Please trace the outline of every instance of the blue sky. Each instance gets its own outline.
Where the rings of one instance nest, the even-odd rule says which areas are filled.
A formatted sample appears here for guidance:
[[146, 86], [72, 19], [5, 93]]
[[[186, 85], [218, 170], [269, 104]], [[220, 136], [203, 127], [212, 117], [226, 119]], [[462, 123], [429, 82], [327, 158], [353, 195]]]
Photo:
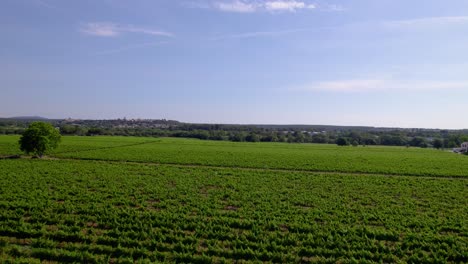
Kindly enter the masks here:
[[466, 116], [468, 104], [468, 0], [441, 1], [437, 0], [315, 0], [171, 0], [3, 0], [0, 4], [0, 116], [39, 115], [54, 118], [163, 118], [189, 122], [261, 124], [318, 124], [445, 128], [468, 128]]

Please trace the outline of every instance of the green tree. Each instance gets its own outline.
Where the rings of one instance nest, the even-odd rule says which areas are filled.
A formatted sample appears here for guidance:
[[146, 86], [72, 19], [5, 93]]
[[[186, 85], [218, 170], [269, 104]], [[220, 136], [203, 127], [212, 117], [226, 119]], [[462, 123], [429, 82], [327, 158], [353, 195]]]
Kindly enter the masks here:
[[295, 131], [293, 134], [294, 140], [293, 138], [294, 142], [299, 143], [304, 143], [305, 137], [303, 132], [299, 131]]
[[[408, 143], [403, 135], [395, 135], [385, 134], [380, 137], [380, 143], [381, 145], [394, 146], [403, 146], [407, 145]], [[410, 146], [412, 144], [410, 143], [409, 143]]]
[[254, 132], [251, 132], [250, 134], [245, 137], [245, 141], [250, 142], [259, 142], [260, 140], [259, 136]]
[[439, 149], [443, 148], [443, 144], [444, 145], [442, 140], [440, 139], [435, 139], [433, 142], [433, 144], [434, 148]]
[[71, 125], [65, 124], [60, 126], [60, 132], [65, 135], [72, 135], [77, 133], [79, 128], [77, 125]]
[[315, 143], [328, 143], [328, 137], [324, 134], [316, 134], [312, 136], [312, 142]]
[[51, 124], [43, 122], [32, 122], [29, 126], [24, 132], [19, 141], [21, 151], [22, 151], [28, 154], [31, 153], [40, 157], [41, 157], [47, 152], [57, 147], [61, 139], [61, 136], [58, 130], [54, 128]]
[[243, 132], [234, 132], [234, 133], [230, 135], [229, 139], [232, 141], [237, 142], [244, 142], [246, 137], [245, 133]]
[[349, 143], [347, 139], [342, 137], [341, 137], [336, 140], [336, 144], [339, 146], [345, 146], [349, 145]]
[[410, 146], [417, 147], [425, 148], [427, 147], [427, 143], [425, 138], [421, 137], [416, 137], [412, 138], [409, 142]]

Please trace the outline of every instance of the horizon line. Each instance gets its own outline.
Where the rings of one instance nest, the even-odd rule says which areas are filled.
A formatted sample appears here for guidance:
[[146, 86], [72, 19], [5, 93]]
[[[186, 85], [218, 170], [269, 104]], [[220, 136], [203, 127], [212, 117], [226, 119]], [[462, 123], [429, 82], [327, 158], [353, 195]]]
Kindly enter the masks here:
[[66, 118], [51, 118], [40, 116], [15, 116], [13, 117], [0, 117], [0, 119], [23, 120], [23, 121], [32, 120], [48, 120], [52, 121], [57, 120], [65, 120], [70, 119], [74, 120], [95, 121], [127, 120], [160, 120], [175, 121], [181, 123], [187, 124], [204, 125], [226, 125], [249, 126], [322, 126], [341, 127], [358, 128], [362, 127], [366, 128], [387, 129], [414, 129], [437, 130], [446, 130], [459, 131], [468, 130], [468, 128], [445, 128], [423, 127], [410, 127], [386, 126], [364, 125], [347, 125], [325, 124], [316, 124], [294, 123], [283, 124], [277, 123], [233, 123], [199, 122], [189, 122], [172, 119], [164, 118], [129, 118], [125, 117], [121, 118], [74, 118], [70, 117]]

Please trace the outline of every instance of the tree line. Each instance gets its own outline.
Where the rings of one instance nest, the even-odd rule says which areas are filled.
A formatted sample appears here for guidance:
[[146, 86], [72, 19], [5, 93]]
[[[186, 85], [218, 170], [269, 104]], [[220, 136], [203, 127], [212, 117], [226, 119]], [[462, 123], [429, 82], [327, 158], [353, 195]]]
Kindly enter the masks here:
[[[119, 119], [117, 120], [81, 120], [77, 121], [61, 120], [49, 120], [48, 122], [58, 129], [62, 135], [95, 136], [99, 135], [120, 136], [169, 137], [194, 138], [204, 140], [223, 140], [237, 142], [275, 142], [298, 143], [314, 143], [346, 145], [374, 145], [420, 147], [449, 148], [459, 147], [462, 142], [468, 141], [468, 130], [409, 129], [398, 129], [363, 127], [316, 126], [248, 125], [198, 124], [182, 123], [170, 120], [131, 120]], [[0, 134], [22, 134], [30, 122], [22, 120], [0, 120]]]

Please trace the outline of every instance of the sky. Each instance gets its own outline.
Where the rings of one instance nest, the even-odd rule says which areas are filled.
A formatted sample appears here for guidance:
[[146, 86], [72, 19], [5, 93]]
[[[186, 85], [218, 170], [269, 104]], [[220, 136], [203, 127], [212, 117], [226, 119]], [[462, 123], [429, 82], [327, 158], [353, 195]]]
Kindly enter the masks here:
[[123, 118], [169, 119], [197, 123], [362, 125], [386, 127], [410, 127], [459, 129], [468, 127], [468, 1], [462, 0], [211, 0], [1, 0], [0, 6], [0, 117], [36, 115], [54, 118], [104, 119]]

